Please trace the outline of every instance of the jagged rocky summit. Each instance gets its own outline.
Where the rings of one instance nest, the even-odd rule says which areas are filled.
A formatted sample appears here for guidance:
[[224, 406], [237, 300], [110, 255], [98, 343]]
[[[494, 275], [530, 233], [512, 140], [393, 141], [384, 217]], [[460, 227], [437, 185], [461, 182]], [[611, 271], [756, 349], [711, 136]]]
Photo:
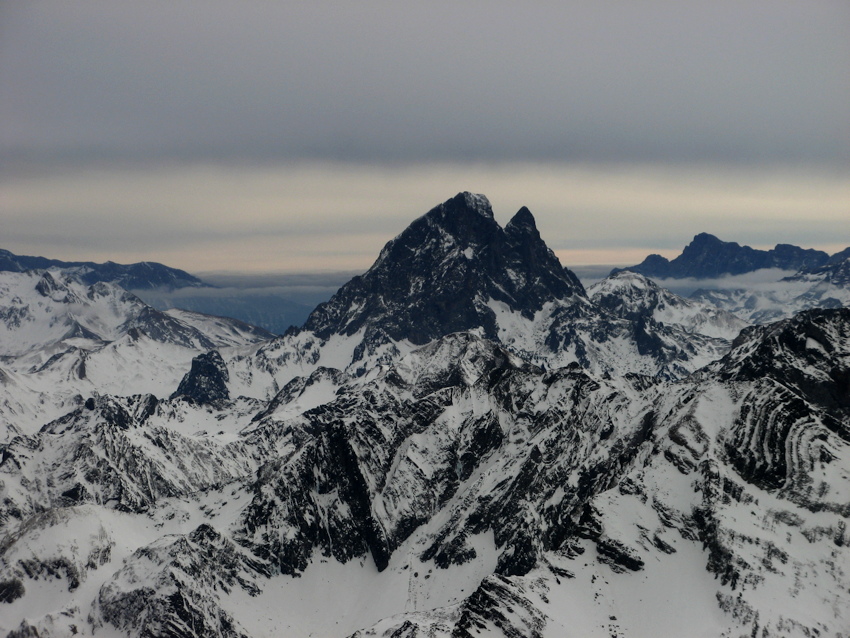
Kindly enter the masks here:
[[[256, 344], [203, 316], [168, 315], [214, 342], [215, 346], [168, 337], [170, 323], [154, 322], [119, 330], [135, 302], [127, 299], [99, 337], [48, 339], [0, 362], [0, 406], [9, 421], [0, 453], [0, 632], [13, 637], [86, 635], [262, 638], [273, 635], [417, 637], [842, 636], [850, 626], [850, 557], [847, 553], [850, 481], [850, 309], [816, 309], [768, 326], [743, 327], [726, 314], [666, 292], [638, 273], [618, 273], [586, 291], [544, 244], [525, 208], [502, 229], [484, 197], [462, 193], [424, 215], [385, 247], [372, 269], [345, 286], [300, 329]], [[63, 314], [61, 283], [77, 297], [88, 293], [65, 282], [44, 283], [51, 307], [32, 327]], [[76, 361], [86, 362], [85, 378], [72, 374]], [[92, 304], [85, 317], [99, 315], [107, 305]]]
[[319, 306], [303, 327], [324, 339], [333, 334], [351, 335], [362, 329], [379, 330], [396, 342], [405, 339], [418, 346], [451, 332], [479, 329], [489, 338], [498, 339], [497, 318], [489, 304], [497, 302], [531, 320], [548, 302], [585, 299], [584, 288], [576, 276], [562, 265], [540, 237], [533, 217], [527, 208], [522, 208], [503, 229], [496, 222], [489, 202], [484, 196], [460, 193], [415, 221], [400, 235], [385, 246], [377, 260], [367, 273], [350, 281], [328, 302]]

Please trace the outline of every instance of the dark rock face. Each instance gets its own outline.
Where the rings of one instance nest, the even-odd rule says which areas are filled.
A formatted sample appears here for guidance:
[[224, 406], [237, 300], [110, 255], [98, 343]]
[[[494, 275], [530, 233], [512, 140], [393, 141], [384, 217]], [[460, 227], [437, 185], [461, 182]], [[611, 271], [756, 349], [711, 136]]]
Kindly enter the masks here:
[[185, 397], [194, 401], [199, 404], [208, 404], [229, 399], [229, 391], [227, 385], [229, 374], [225, 363], [218, 351], [212, 350], [193, 359], [190, 371], [185, 375], [172, 398]]
[[733, 351], [716, 364], [725, 378], [752, 380], [764, 378], [775, 379], [795, 393], [838, 419], [843, 419], [850, 408], [850, 366], [844, 355], [850, 335], [850, 308], [812, 310], [801, 313], [793, 318], [770, 325], [747, 329], [733, 345]]
[[546, 625], [546, 618], [528, 599], [525, 584], [507, 577], [493, 575], [485, 579], [472, 595], [462, 604], [460, 617], [452, 633], [453, 638], [470, 638], [481, 635], [499, 635], [508, 638], [541, 638]]
[[21, 580], [15, 578], [0, 582], [0, 603], [11, 603], [24, 595], [25, 589]]
[[828, 265], [836, 265], [841, 264], [849, 259], [850, 259], [850, 247], [838, 252], [831, 256], [828, 262]]
[[748, 246], [742, 246], [735, 242], [725, 242], [707, 233], [701, 233], [683, 250], [682, 254], [670, 261], [659, 255], [650, 255], [640, 264], [627, 269], [650, 277], [663, 278], [685, 278], [690, 277], [700, 279], [742, 274], [764, 268], [779, 268], [785, 270], [798, 270], [816, 268], [826, 264], [830, 258], [827, 253], [812, 249], [804, 249], [793, 245], [781, 244], [768, 251], [754, 249]]
[[58, 290], [60, 289], [59, 284], [50, 273], [44, 273], [35, 288], [38, 293], [45, 297], [49, 297]]
[[450, 333], [479, 328], [490, 338], [498, 338], [493, 312], [485, 305], [489, 299], [500, 301], [529, 317], [549, 300], [584, 296], [583, 287], [575, 275], [563, 267], [541, 239], [530, 212], [523, 207], [503, 230], [494, 219], [489, 203], [483, 196], [461, 193], [415, 221], [400, 235], [385, 246], [376, 262], [367, 273], [350, 281], [328, 302], [319, 306], [303, 326], [325, 339], [332, 334], [352, 335], [362, 328], [381, 331], [394, 340], [408, 339], [415, 344], [423, 344]]

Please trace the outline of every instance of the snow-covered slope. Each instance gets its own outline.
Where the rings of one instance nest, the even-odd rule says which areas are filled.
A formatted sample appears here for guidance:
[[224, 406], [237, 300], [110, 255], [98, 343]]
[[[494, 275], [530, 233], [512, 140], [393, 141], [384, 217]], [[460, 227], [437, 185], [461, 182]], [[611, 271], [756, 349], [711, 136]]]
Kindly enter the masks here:
[[37, 349], [41, 350], [65, 340], [91, 346], [95, 346], [120, 336], [123, 327], [143, 310], [144, 304], [132, 295], [108, 284], [100, 284], [93, 288], [55, 273], [44, 271], [30, 271], [23, 273], [0, 273], [0, 320], [0, 353], [6, 357], [18, 357]]
[[177, 308], [171, 308], [163, 313], [186, 325], [193, 327], [210, 339], [217, 348], [243, 346], [273, 339], [275, 335], [263, 329], [229, 317], [221, 317], [194, 312]]
[[559, 636], [843, 636], [850, 625], [848, 598], [850, 556], [846, 553], [850, 455], [850, 403], [846, 383], [850, 369], [850, 311], [816, 311], [763, 330], [749, 330], [729, 356], [698, 375], [665, 389], [652, 400], [656, 424], [628, 468], [606, 488], [587, 500], [566, 544], [543, 552], [536, 566], [525, 575], [490, 576], [464, 603], [426, 614], [402, 613], [355, 634], [359, 637], [488, 635]]
[[[167, 628], [176, 635], [273, 635], [277, 627], [332, 636], [359, 635], [558, 635], [609, 636], [739, 635], [765, 631], [764, 635], [832, 635], [846, 627], [848, 555], [842, 550], [846, 532], [850, 417], [845, 385], [850, 371], [850, 314], [842, 310], [805, 314], [792, 322], [745, 332], [729, 356], [691, 378], [671, 385], [635, 376], [603, 379], [575, 367], [546, 372], [473, 333], [451, 335], [413, 352], [372, 380], [339, 378], [326, 371], [282, 395], [270, 411], [247, 408], [228, 436], [167, 432], [178, 419], [222, 424], [215, 410], [183, 401], [101, 400], [3, 451], [7, 533], [17, 549], [3, 558], [11, 609], [43, 629], [73, 620], [85, 632], [143, 635], [144, 626]], [[82, 538], [37, 550], [19, 540], [60, 512], [71, 520], [62, 533]], [[98, 504], [128, 510], [136, 544], [120, 540]], [[85, 458], [112, 449], [98, 474]], [[294, 405], [312, 386], [318, 394], [299, 411]], [[316, 605], [318, 591], [341, 604]], [[41, 595], [48, 583], [56, 592], [54, 599]], [[10, 490], [32, 475], [40, 481]], [[81, 459], [69, 473], [69, 455]]]
[[659, 286], [645, 276], [625, 270], [622, 270], [591, 286], [587, 291], [593, 302], [620, 317], [637, 320], [650, 318], [659, 323], [678, 326], [688, 332], [732, 341], [749, 324], [732, 314], [719, 309], [714, 305], [683, 298]]
[[98, 393], [125, 395], [151, 393], [161, 398], [171, 395], [190, 367], [193, 357], [213, 349], [253, 347], [274, 337], [269, 333], [235, 320], [176, 310], [160, 313], [116, 285], [101, 282], [88, 286], [70, 275], [55, 271], [0, 272], [0, 441], [15, 433], [31, 433], [44, 424], [81, 405], [85, 397]]

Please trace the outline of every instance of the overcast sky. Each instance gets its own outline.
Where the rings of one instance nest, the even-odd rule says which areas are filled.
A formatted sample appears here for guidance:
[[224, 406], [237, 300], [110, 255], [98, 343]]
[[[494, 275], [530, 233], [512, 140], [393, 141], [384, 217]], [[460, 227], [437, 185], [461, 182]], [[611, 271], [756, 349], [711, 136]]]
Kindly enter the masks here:
[[503, 225], [522, 204], [532, 209], [544, 238], [566, 264], [638, 262], [650, 251], [673, 256], [699, 231], [762, 248], [783, 242], [835, 251], [850, 244], [850, 4], [846, 0], [666, 2], [295, 2], [0, 2], [0, 247], [22, 254], [127, 262], [149, 259], [197, 272], [210, 270], [287, 271], [366, 269], [384, 244], [416, 217], [461, 190], [486, 193]]

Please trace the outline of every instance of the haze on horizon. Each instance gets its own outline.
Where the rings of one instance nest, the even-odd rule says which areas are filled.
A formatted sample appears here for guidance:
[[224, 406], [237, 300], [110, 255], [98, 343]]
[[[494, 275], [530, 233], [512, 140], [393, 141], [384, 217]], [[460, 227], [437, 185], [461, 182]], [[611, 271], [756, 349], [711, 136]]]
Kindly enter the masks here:
[[673, 258], [699, 231], [762, 249], [786, 242], [836, 252], [850, 243], [850, 4], [837, 0], [812, 3], [755, 1], [532, 4], [439, 2], [418, 6], [390, 2], [282, 4], [186, 1], [175, 5], [83, 2], [0, 3], [0, 249], [69, 260], [158, 261], [190, 271], [363, 271], [385, 243], [430, 208], [463, 190], [485, 193], [502, 225], [523, 205], [530, 207], [543, 237], [565, 265], [636, 263], [653, 251]]

